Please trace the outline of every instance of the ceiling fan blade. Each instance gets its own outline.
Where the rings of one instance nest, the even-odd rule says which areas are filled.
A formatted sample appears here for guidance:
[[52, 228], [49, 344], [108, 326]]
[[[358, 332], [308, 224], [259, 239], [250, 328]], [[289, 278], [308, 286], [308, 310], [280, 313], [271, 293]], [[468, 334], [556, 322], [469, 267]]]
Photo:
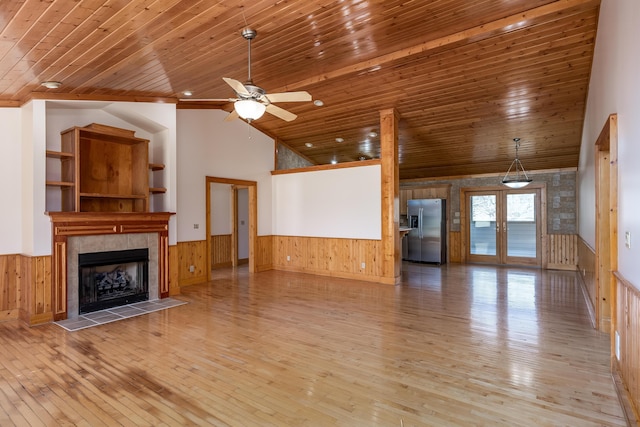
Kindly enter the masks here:
[[274, 103], [281, 102], [296, 102], [311, 101], [312, 99], [311, 95], [305, 91], [300, 91], [296, 92], [288, 92], [267, 94], [266, 96], [270, 102]]
[[268, 104], [266, 107], [266, 111], [271, 114], [281, 119], [289, 122], [294, 120], [298, 116], [294, 114], [273, 104]]
[[234, 102], [238, 100], [238, 98], [193, 98], [195, 99], [187, 98], [180, 98], [179, 101], [184, 102]]
[[227, 122], [231, 121], [235, 119], [239, 118], [239, 116], [235, 109], [234, 109], [225, 117], [224, 121]]
[[242, 83], [234, 79], [223, 77], [223, 80], [230, 86], [231, 86], [236, 93], [246, 95], [251, 95], [250, 93], [245, 87]]

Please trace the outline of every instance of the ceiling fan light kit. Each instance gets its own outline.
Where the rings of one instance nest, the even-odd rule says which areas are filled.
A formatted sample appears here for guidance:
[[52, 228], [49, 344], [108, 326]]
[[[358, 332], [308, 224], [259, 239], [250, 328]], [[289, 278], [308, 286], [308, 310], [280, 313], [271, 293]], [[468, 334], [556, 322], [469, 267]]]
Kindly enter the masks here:
[[528, 185], [533, 179], [529, 178], [518, 156], [518, 151], [520, 144], [520, 138], [514, 138], [513, 141], [515, 142], [516, 154], [515, 158], [511, 164], [507, 172], [502, 180], [502, 184], [508, 187], [513, 189], [517, 189], [522, 188]]
[[251, 99], [240, 99], [234, 103], [234, 107], [239, 116], [244, 119], [250, 121], [259, 119], [263, 115], [266, 110], [266, 105], [262, 103], [255, 101]]

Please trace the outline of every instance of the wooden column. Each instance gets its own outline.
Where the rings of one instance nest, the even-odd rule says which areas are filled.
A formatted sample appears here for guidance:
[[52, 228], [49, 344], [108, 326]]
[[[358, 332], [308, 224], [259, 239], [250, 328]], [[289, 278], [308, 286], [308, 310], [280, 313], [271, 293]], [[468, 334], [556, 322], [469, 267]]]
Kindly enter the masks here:
[[382, 282], [388, 284], [400, 284], [401, 272], [401, 251], [399, 231], [399, 174], [398, 151], [398, 125], [399, 117], [397, 111], [393, 109], [380, 110], [381, 175], [382, 225], [382, 234], [381, 256], [382, 262]]

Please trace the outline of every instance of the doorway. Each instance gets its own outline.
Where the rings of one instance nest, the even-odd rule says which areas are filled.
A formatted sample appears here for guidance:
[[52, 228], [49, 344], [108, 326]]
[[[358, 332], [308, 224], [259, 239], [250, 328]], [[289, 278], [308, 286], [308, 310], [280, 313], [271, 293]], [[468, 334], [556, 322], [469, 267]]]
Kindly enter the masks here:
[[[246, 237], [246, 254], [244, 258], [249, 265], [249, 272], [252, 273], [256, 272], [255, 254], [257, 253], [257, 182], [252, 181], [213, 177], [206, 177], [206, 233], [207, 237], [206, 242], [207, 249], [206, 258], [206, 266], [208, 273], [209, 280], [212, 280], [212, 249], [213, 245], [212, 240], [212, 222], [211, 218], [212, 194], [212, 186], [219, 184], [231, 185], [232, 203], [231, 201], [232, 210], [231, 217], [233, 222], [232, 233], [230, 237], [230, 243], [226, 246], [230, 246], [232, 265], [237, 267], [239, 254], [239, 246], [238, 236], [241, 230]], [[246, 204], [246, 208], [244, 216], [238, 214], [238, 203]], [[238, 201], [238, 192], [242, 189], [246, 191], [246, 196], [244, 201]], [[242, 227], [238, 226], [239, 221], [244, 221], [246, 225]], [[239, 229], [245, 227], [244, 231]], [[244, 241], [240, 245], [245, 245]]]
[[474, 190], [464, 190], [466, 240], [465, 257], [467, 262], [512, 265], [527, 265], [540, 267], [542, 263], [542, 237], [541, 229], [543, 221], [541, 213], [541, 188], [529, 188], [517, 190], [508, 189]]

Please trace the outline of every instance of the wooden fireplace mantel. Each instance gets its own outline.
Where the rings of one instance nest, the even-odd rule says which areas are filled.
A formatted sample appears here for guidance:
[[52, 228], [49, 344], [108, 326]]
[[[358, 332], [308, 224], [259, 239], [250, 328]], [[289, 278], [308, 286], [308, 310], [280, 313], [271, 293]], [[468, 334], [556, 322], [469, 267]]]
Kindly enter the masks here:
[[144, 233], [158, 233], [158, 281], [160, 298], [169, 297], [169, 281], [168, 224], [170, 216], [175, 213], [168, 212], [48, 212], [52, 223], [52, 285], [53, 316], [54, 320], [62, 320], [67, 318], [67, 241], [69, 237], [115, 234]]

